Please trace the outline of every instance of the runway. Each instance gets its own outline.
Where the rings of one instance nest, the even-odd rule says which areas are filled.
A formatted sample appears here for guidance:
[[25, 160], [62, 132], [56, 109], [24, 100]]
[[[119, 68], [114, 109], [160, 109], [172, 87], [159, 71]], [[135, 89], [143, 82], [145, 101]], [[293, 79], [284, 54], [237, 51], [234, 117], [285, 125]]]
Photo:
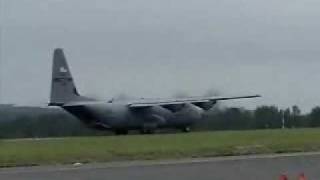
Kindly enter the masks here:
[[215, 180], [277, 180], [281, 174], [286, 173], [290, 179], [296, 179], [301, 172], [305, 173], [308, 179], [319, 179], [320, 175], [320, 153], [298, 153], [296, 154], [272, 155], [250, 156], [229, 157], [221, 158], [193, 159], [170, 161], [146, 161], [120, 162], [100, 164], [91, 164], [74, 166], [70, 165], [58, 166], [15, 168], [0, 169], [0, 179], [21, 180]]

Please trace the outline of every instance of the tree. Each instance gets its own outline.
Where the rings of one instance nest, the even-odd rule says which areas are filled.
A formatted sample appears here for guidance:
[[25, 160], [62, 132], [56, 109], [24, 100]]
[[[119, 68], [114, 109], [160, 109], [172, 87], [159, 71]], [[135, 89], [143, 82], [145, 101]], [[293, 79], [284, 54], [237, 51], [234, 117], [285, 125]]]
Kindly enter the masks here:
[[262, 129], [263, 128], [281, 128], [282, 126], [282, 116], [280, 112], [276, 106], [259, 106], [255, 111], [255, 116], [256, 128]]
[[320, 107], [318, 106], [314, 108], [313, 108], [311, 112], [308, 117], [310, 124], [311, 127], [319, 127], [320, 125]]
[[301, 115], [301, 111], [299, 107], [297, 105], [293, 105], [295, 106], [292, 106], [292, 115], [295, 116], [300, 116]]
[[285, 128], [293, 127], [292, 126], [292, 115], [290, 109], [291, 108], [288, 108], [286, 109], [281, 112], [282, 118], [284, 118], [283, 121], [284, 119], [284, 124]]
[[307, 125], [303, 122], [304, 117], [303, 119], [302, 117], [300, 108], [296, 105], [292, 106], [292, 112], [290, 122], [290, 127], [302, 127]]

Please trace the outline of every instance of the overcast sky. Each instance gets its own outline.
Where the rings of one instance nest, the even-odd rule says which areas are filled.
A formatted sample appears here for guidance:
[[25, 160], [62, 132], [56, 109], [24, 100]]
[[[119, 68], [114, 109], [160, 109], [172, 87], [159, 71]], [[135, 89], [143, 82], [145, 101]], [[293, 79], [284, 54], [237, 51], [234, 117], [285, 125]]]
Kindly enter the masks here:
[[316, 105], [320, 105], [320, 20], [320, 0], [315, 0], [167, 0], [1, 0], [0, 23], [2, 32], [1, 41], [1, 92], [0, 103], [37, 104], [48, 102], [50, 87], [52, 52], [55, 47], [64, 48], [79, 90], [83, 94], [107, 99], [120, 94], [136, 97], [171, 97], [176, 94], [183, 93], [193, 96], [203, 95], [210, 91], [219, 91], [222, 96], [234, 95], [263, 94], [263, 98], [255, 100], [231, 101], [228, 105], [244, 106], [250, 108], [264, 104], [286, 107], [298, 104], [305, 112]]

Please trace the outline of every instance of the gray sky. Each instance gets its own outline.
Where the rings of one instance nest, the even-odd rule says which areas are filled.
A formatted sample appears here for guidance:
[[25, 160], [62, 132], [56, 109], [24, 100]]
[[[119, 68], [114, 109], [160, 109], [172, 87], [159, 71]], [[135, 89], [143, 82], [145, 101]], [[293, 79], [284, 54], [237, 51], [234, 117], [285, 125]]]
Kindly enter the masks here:
[[211, 90], [218, 90], [223, 95], [263, 94], [264, 98], [257, 100], [234, 101], [227, 104], [252, 108], [258, 105], [264, 104], [285, 107], [296, 104], [306, 111], [320, 103], [319, 69], [320, 65], [320, 22], [320, 0], [314, 0], [167, 0], [29, 0], [1, 0], [1, 26], [2, 30], [1, 45], [1, 69], [2, 81], [0, 101], [4, 103], [37, 104], [48, 102], [50, 84], [52, 53], [53, 48], [58, 47], [64, 48], [79, 90], [82, 94], [108, 98], [122, 94], [137, 97], [171, 97], [175, 94], [181, 92], [194, 96], [204, 95]]

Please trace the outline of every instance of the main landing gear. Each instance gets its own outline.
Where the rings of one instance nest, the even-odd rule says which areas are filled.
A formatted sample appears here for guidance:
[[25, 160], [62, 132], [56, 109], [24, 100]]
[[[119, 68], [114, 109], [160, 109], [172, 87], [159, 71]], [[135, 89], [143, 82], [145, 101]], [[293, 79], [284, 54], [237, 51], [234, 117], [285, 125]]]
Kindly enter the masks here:
[[124, 129], [119, 129], [114, 131], [116, 135], [128, 135], [128, 130]]
[[182, 132], [187, 133], [191, 132], [191, 128], [188, 126], [182, 128]]
[[141, 129], [140, 132], [140, 134], [154, 134], [155, 132], [155, 130], [153, 129]]

